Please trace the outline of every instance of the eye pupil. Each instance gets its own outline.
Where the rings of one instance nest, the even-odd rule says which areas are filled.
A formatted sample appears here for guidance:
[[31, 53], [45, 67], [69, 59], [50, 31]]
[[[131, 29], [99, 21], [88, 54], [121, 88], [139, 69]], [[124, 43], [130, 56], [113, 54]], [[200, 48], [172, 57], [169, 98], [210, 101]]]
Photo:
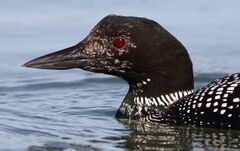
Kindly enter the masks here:
[[116, 48], [120, 48], [124, 47], [126, 43], [124, 39], [120, 37], [119, 37], [115, 39], [114, 38], [113, 44]]

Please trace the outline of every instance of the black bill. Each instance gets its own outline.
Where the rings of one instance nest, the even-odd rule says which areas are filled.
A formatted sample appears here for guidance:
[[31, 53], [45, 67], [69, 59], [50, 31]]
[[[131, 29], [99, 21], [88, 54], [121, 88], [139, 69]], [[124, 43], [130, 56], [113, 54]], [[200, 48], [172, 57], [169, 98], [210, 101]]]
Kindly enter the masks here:
[[23, 66], [32, 68], [45, 69], [54, 69], [61, 70], [75, 68], [81, 68], [83, 69], [88, 67], [90, 63], [93, 58], [87, 57], [82, 53], [81, 54], [82, 50], [80, 50], [79, 43], [78, 45], [61, 50], [50, 54], [48, 54], [32, 60], [24, 64]]

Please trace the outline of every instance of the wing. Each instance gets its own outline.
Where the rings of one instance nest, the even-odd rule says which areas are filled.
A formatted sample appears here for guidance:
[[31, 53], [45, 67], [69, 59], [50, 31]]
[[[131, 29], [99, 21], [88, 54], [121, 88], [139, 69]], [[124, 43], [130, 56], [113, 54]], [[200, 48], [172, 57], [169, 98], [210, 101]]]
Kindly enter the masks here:
[[172, 105], [167, 108], [164, 112], [157, 114], [152, 114], [145, 116], [144, 120], [155, 122], [172, 124], [177, 125], [192, 125], [204, 127], [225, 128], [240, 128], [240, 73], [229, 75], [218, 79], [201, 88], [193, 93], [181, 99]]

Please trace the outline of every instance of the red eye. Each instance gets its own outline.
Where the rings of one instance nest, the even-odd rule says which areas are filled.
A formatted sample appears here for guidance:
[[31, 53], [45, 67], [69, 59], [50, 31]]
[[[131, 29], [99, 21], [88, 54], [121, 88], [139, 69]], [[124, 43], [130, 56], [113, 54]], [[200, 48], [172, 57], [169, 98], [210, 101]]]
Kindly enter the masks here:
[[126, 44], [125, 40], [123, 38], [119, 37], [118, 37], [114, 39], [113, 44], [116, 48], [121, 48], [125, 46]]

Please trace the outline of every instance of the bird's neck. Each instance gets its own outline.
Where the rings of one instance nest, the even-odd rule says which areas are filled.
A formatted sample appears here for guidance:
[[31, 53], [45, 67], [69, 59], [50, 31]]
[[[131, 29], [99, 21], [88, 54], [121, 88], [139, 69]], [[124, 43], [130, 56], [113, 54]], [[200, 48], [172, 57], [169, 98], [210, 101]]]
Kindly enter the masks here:
[[171, 82], [167, 80], [169, 79], [162, 79], [164, 80], [145, 78], [147, 79], [139, 80], [140, 81], [133, 83], [129, 83], [130, 87], [128, 92], [121, 105], [116, 115], [117, 118], [121, 118], [134, 119], [138, 116], [141, 116], [142, 111], [143, 112], [158, 112], [164, 110], [166, 107], [175, 102], [181, 98], [193, 92], [192, 86], [185, 87], [185, 88], [180, 86], [176, 87], [177, 83], [171, 84]]

